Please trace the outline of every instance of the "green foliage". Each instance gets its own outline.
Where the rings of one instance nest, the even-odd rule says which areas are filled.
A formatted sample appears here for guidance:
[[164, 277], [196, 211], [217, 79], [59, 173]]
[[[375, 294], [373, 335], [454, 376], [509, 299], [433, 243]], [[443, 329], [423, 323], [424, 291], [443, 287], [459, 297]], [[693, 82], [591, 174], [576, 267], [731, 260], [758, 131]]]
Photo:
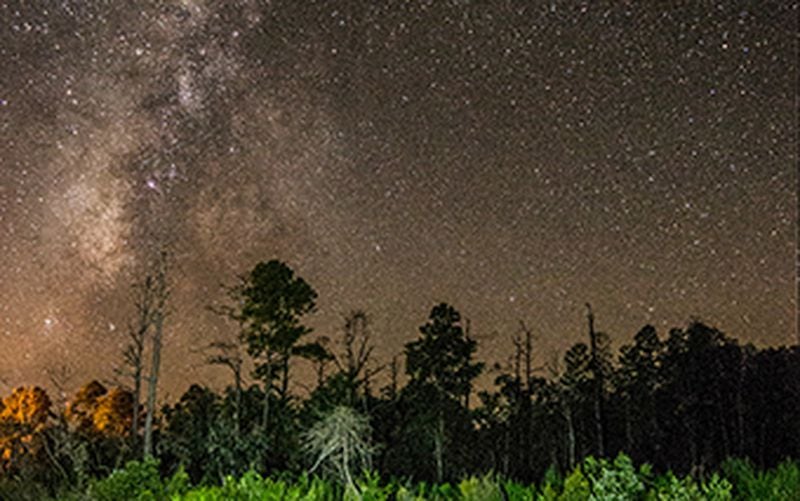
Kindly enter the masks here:
[[348, 490], [345, 495], [346, 499], [355, 499], [363, 501], [384, 501], [390, 499], [393, 493], [396, 489], [396, 485], [392, 483], [381, 485], [381, 480], [379, 475], [366, 472], [362, 478], [357, 481], [357, 491]]
[[605, 459], [596, 460], [592, 457], [587, 457], [584, 462], [583, 469], [591, 485], [591, 495], [589, 499], [594, 500], [621, 501], [639, 498], [645, 490], [644, 486], [636, 471], [630, 458], [623, 454], [619, 454], [611, 464]]
[[191, 488], [189, 476], [182, 466], [169, 478], [168, 477], [165, 487], [166, 493], [172, 496], [188, 492]]
[[783, 462], [774, 470], [773, 477], [773, 492], [781, 499], [790, 499], [793, 497], [800, 499], [800, 467], [796, 462], [788, 461]]
[[[564, 479], [563, 484], [553, 477], [543, 482], [541, 489], [504, 480], [493, 475], [470, 476], [455, 484], [408, 483], [382, 482], [378, 474], [366, 473], [347, 487], [316, 476], [301, 475], [297, 477], [282, 474], [281, 478], [263, 477], [251, 469], [238, 478], [227, 476], [221, 485], [188, 488], [188, 475], [181, 471], [166, 481], [159, 479], [156, 461], [131, 462], [104, 480], [92, 483], [89, 490], [89, 500], [248, 501], [294, 501], [305, 500], [386, 501], [390, 499], [401, 501], [555, 501], [614, 500], [673, 501], [730, 501], [734, 499], [733, 486], [728, 479], [715, 474], [703, 483], [688, 476], [680, 478], [671, 473], [654, 477], [646, 466], [637, 471], [627, 456], [621, 455], [612, 461], [588, 458]], [[727, 465], [728, 475], [735, 476], [743, 483], [736, 486], [736, 499], [788, 501], [800, 499], [796, 484], [800, 471], [796, 464], [787, 462], [777, 469], [757, 475], [747, 463], [732, 461]], [[18, 484], [9, 491], [10, 481], [0, 481], [0, 499], [48, 499], [43, 492], [32, 491], [34, 496], [16, 495], [24, 492]], [[85, 499], [67, 494], [59, 499]]]
[[559, 490], [563, 488], [563, 484], [564, 480], [562, 476], [559, 472], [555, 465], [551, 465], [545, 472], [544, 479], [544, 484], [551, 485]]
[[546, 497], [542, 499], [556, 499], [560, 501], [575, 501], [588, 499], [591, 494], [590, 484], [579, 467], [576, 467], [572, 473], [564, 480], [564, 486], [563, 491], [558, 497], [552, 498]]
[[558, 498], [558, 493], [562, 491], [564, 486], [564, 480], [558, 472], [558, 471], [553, 464], [546, 470], [540, 490], [536, 498], [537, 500], [546, 501], [554, 500]]
[[[628, 455], [621, 454], [612, 462], [604, 459], [596, 460], [590, 456], [566, 478], [563, 484], [563, 490], [559, 490], [555, 481], [551, 479], [545, 480], [535, 499], [542, 501], [614, 500], [625, 501], [631, 500], [664, 501], [670, 500], [698, 501], [702, 500], [727, 501], [732, 499], [732, 487], [730, 482], [715, 474], [705, 483], [698, 483], [690, 477], [680, 479], [670, 472], [665, 475], [654, 478], [648, 465], [641, 467], [638, 473]], [[745, 499], [793, 499], [789, 496], [780, 498], [743, 497]], [[792, 479], [791, 468], [787, 468], [785, 478]]]
[[397, 501], [421, 501], [425, 498], [419, 496], [414, 493], [414, 489], [406, 486], [400, 486], [397, 490], [395, 497]]
[[535, 490], [535, 486], [527, 486], [511, 481], [499, 481], [500, 487], [504, 493], [504, 499], [511, 501], [532, 501], [534, 498]]
[[788, 461], [783, 462], [775, 470], [761, 471], [756, 471], [751, 462], [745, 459], [731, 458], [721, 464], [722, 476], [733, 485], [733, 493], [737, 498], [773, 501], [792, 499], [800, 499], [800, 469], [796, 463]]
[[553, 501], [559, 498], [558, 494], [559, 490], [551, 484], [545, 483], [541, 489], [541, 491], [537, 494], [535, 499], [538, 501]]
[[121, 499], [158, 499], [158, 495], [163, 493], [163, 487], [158, 469], [158, 461], [149, 457], [144, 461], [129, 461], [123, 469], [114, 471], [106, 478], [92, 482], [89, 489], [90, 498], [100, 501], [111, 501]]
[[503, 490], [498, 482], [488, 476], [482, 477], [470, 477], [461, 481], [458, 486], [461, 498], [466, 501], [501, 501], [505, 499]]
[[117, 501], [121, 500], [156, 501], [166, 500], [172, 497], [187, 492], [189, 488], [189, 477], [182, 468], [172, 477], [165, 482], [161, 479], [158, 469], [159, 463], [157, 459], [149, 458], [142, 461], [129, 461], [124, 468], [113, 472], [106, 478], [91, 482], [88, 492], [90, 499], [98, 501]]
[[649, 501], [693, 501], [702, 499], [701, 491], [697, 484], [690, 476], [680, 479], [671, 472], [657, 478], [648, 493], [646, 499]]
[[[705, 499], [709, 501], [729, 501], [733, 498], [732, 493], [732, 486], [730, 482], [715, 473], [709, 480], [709, 481], [701, 485], [701, 491]], [[785, 501], [792, 498], [781, 498]], [[761, 498], [751, 498], [754, 499], [763, 499]]]
[[287, 480], [263, 478], [257, 473], [251, 470], [242, 475], [238, 480], [230, 476], [226, 478], [222, 486], [206, 487], [195, 489], [176, 499], [191, 501], [257, 501], [288, 501], [311, 500], [330, 501], [347, 498], [335, 485], [326, 482], [318, 477], [310, 478], [306, 476], [301, 476], [292, 482]]

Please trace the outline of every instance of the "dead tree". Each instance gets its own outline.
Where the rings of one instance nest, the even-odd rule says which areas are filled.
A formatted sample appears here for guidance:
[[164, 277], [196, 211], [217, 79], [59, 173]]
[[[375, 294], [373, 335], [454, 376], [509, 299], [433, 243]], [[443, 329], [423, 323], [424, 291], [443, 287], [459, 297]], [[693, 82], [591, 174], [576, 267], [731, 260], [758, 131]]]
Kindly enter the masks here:
[[576, 463], [576, 432], [575, 428], [572, 395], [572, 390], [565, 384], [563, 376], [565, 371], [562, 368], [558, 352], [552, 353], [552, 359], [547, 365], [551, 378], [555, 383], [556, 397], [565, 426], [565, 438], [566, 466], [563, 471], [571, 471]]
[[133, 442], [137, 440], [139, 429], [141, 405], [142, 378], [144, 359], [144, 349], [147, 332], [147, 325], [140, 325], [134, 329], [131, 325], [128, 330], [129, 342], [123, 353], [124, 361], [130, 371], [128, 374], [133, 383], [132, 388], [133, 402], [131, 431], [131, 435]]
[[591, 352], [591, 369], [593, 377], [594, 393], [594, 407], [593, 405], [596, 437], [596, 452], [599, 457], [604, 457], [604, 440], [603, 417], [603, 393], [604, 387], [603, 368], [601, 364], [599, 356], [598, 335], [594, 328], [594, 316], [590, 304], [586, 302]]
[[[345, 319], [342, 342], [342, 353], [338, 354], [334, 353], [333, 358], [335, 364], [340, 373], [344, 375], [349, 384], [350, 392], [348, 396], [348, 405], [354, 405], [357, 398], [357, 389], [363, 385], [365, 396], [368, 391], [371, 379], [384, 368], [383, 367], [371, 368], [369, 364], [374, 347], [371, 343], [371, 336], [368, 318], [364, 311], [357, 310], [350, 313]], [[363, 404], [366, 399], [362, 399]]]
[[350, 313], [345, 319], [342, 343], [344, 355], [334, 355], [334, 359], [338, 369], [352, 379], [356, 380], [365, 367], [368, 361], [373, 348], [370, 344], [370, 334], [368, 326], [368, 320], [365, 312], [358, 310]]
[[533, 446], [531, 440], [535, 435], [534, 425], [535, 425], [533, 409], [534, 387], [534, 373], [543, 370], [545, 366], [535, 367], [533, 357], [533, 346], [534, 336], [531, 328], [527, 326], [525, 322], [520, 320], [520, 332], [511, 339], [514, 347], [513, 364], [514, 379], [517, 389], [518, 409], [524, 422], [525, 430], [522, 436], [521, 446], [525, 453], [528, 463], [528, 468], [533, 468], [534, 457], [531, 452]]
[[144, 457], [152, 457], [153, 451], [152, 430], [155, 411], [159, 373], [164, 321], [167, 315], [167, 302], [171, 291], [167, 282], [167, 263], [168, 257], [166, 251], [161, 251], [154, 272], [145, 279], [152, 281], [153, 305], [151, 320], [151, 324], [153, 328], [151, 354], [150, 372], [147, 379], [148, 385], [147, 406], [145, 424]]
[[[515, 349], [514, 362], [514, 367], [515, 377], [521, 389], [530, 395], [532, 392], [533, 376], [534, 372], [542, 369], [545, 367], [533, 367], [533, 334], [530, 328], [526, 325], [524, 321], [520, 321], [520, 330], [524, 335], [524, 339], [518, 334], [511, 339]], [[524, 367], [524, 380], [522, 377], [522, 371]]]
[[141, 403], [142, 382], [144, 367], [144, 352], [148, 334], [154, 319], [154, 310], [156, 302], [156, 283], [153, 275], [147, 275], [144, 280], [134, 286], [134, 301], [136, 316], [134, 323], [129, 323], [127, 329], [128, 343], [123, 352], [123, 367], [114, 370], [117, 375], [126, 378], [130, 378], [132, 383], [133, 411], [131, 430], [131, 439], [135, 442], [138, 436], [141, 417]]

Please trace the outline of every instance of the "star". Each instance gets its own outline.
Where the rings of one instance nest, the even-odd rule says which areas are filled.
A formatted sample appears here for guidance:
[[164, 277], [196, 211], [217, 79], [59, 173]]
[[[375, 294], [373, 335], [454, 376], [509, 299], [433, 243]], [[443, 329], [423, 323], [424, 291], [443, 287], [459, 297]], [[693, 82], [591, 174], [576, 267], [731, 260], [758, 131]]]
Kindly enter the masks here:
[[[121, 358], [119, 346], [134, 312], [129, 293], [156, 249], [168, 244], [176, 257], [164, 380], [171, 395], [179, 395], [202, 362], [186, 349], [234, 332], [205, 309], [225, 300], [225, 288], [261, 260], [282, 259], [317, 290], [319, 309], [306, 320], [316, 336], [338, 332], [341, 311], [365, 309], [373, 320], [379, 363], [401, 353], [435, 302], [446, 301], [458, 308], [477, 332], [497, 332], [480, 340], [492, 354], [510, 354], [508, 339], [522, 320], [538, 327], [541, 361], [584, 338], [583, 304], [588, 301], [615, 343], [629, 340], [644, 319], [656, 326], [681, 326], [695, 313], [743, 342], [773, 345], [792, 342], [797, 297], [796, 262], [796, 13], [790, 3], [766, 10], [714, 9], [701, 18], [688, 6], [665, 10], [643, 3], [576, 6], [552, 3], [547, 9], [489, 1], [479, 12], [445, 2], [423, 10], [408, 4], [342, 5], [235, 1], [227, 3], [188, 1], [175, 8], [92, 1], [78, 10], [69, 3], [16, 9], [0, 39], [0, 56], [12, 70], [0, 74], [0, 278], [0, 331], [9, 350], [0, 351], [0, 364], [29, 380], [51, 364], [93, 353], [85, 378], [106, 377]], [[43, 329], [50, 333], [45, 350], [33, 343]]]

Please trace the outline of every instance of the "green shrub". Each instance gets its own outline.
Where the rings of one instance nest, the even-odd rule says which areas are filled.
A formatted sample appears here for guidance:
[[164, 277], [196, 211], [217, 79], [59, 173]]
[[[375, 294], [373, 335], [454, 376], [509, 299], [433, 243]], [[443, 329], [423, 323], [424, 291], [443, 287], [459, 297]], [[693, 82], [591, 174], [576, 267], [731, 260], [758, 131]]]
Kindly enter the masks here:
[[460, 494], [460, 499], [467, 501], [504, 501], [504, 494], [498, 483], [493, 480], [490, 476], [487, 475], [480, 478], [476, 477], [470, 477], [461, 481], [458, 486]]
[[544, 485], [551, 485], [555, 489], [560, 492], [563, 488], [564, 484], [564, 480], [563, 476], [559, 473], [558, 469], [555, 465], [551, 465], [545, 472], [543, 481]]
[[757, 471], [749, 460], [733, 458], [725, 461], [721, 466], [722, 474], [732, 485], [732, 491], [736, 498], [747, 499], [756, 499], [766, 501], [780, 501], [800, 499], [800, 469], [796, 463], [789, 461], [782, 462], [775, 470]]
[[647, 501], [697, 501], [703, 499], [700, 489], [690, 475], [682, 479], [677, 478], [671, 471], [666, 474], [658, 477], [654, 482], [646, 497]]
[[800, 468], [796, 462], [787, 460], [779, 465], [774, 472], [772, 486], [773, 484], [773, 494], [777, 497], [774, 499], [787, 500], [800, 500]]
[[356, 499], [363, 501], [385, 501], [391, 498], [391, 494], [396, 490], [396, 486], [393, 482], [381, 487], [380, 478], [378, 474], [373, 474], [369, 472], [365, 472], [362, 478], [357, 480], [358, 492]]
[[[251, 469], [238, 478], [227, 476], [222, 485], [190, 488], [188, 476], [181, 470], [168, 479], [162, 480], [159, 475], [157, 461], [131, 462], [105, 479], [90, 482], [89, 500], [181, 501], [305, 501], [386, 501], [390, 499], [401, 501], [501, 501], [581, 501], [585, 500], [706, 501], [729, 501], [735, 498], [749, 500], [800, 501], [800, 469], [797, 463], [787, 461], [774, 470], [759, 473], [748, 461], [732, 460], [724, 462], [722, 475], [714, 474], [704, 483], [690, 477], [678, 478], [672, 472], [655, 477], [647, 464], [636, 470], [628, 456], [620, 455], [613, 460], [588, 458], [563, 480], [551, 469], [546, 476], [540, 489], [500, 479], [491, 475], [465, 478], [457, 484], [399, 484], [395, 481], [383, 483], [378, 475], [367, 472], [347, 488], [315, 476], [285, 474], [266, 479]], [[45, 491], [12, 479], [0, 479], [0, 499], [40, 500], [48, 499]], [[65, 493], [57, 499], [84, 500], [88, 498]]]
[[636, 471], [630, 458], [623, 454], [619, 454], [611, 464], [605, 459], [596, 460], [592, 457], [587, 457], [584, 462], [583, 469], [590, 483], [591, 493], [588, 499], [600, 501], [627, 501], [641, 498], [645, 490], [644, 486]]
[[701, 485], [701, 491], [705, 499], [709, 501], [728, 501], [733, 499], [732, 492], [732, 486], [729, 481], [721, 477], [716, 473], [714, 473], [709, 481]]
[[505, 494], [504, 500], [513, 501], [531, 501], [534, 499], [535, 491], [535, 486], [527, 486], [511, 481], [504, 481], [499, 485]]
[[541, 492], [537, 493], [535, 499], [538, 501], [554, 501], [559, 499], [558, 489], [549, 483], [544, 483], [541, 489]]
[[151, 458], [141, 461], [129, 461], [124, 468], [113, 472], [106, 478], [91, 482], [88, 491], [88, 498], [99, 501], [121, 501], [125, 500], [148, 501], [158, 501], [167, 500], [174, 496], [183, 494], [189, 490], [189, 481], [188, 476], [182, 468], [165, 483], [161, 479], [158, 468], [159, 464], [158, 460]]
[[584, 501], [588, 499], [591, 494], [590, 485], [588, 481], [579, 467], [576, 467], [574, 471], [564, 480], [564, 485], [563, 490], [557, 498], [560, 501]]
[[251, 469], [238, 479], [228, 476], [221, 486], [197, 488], [190, 491], [184, 496], [172, 498], [176, 500], [193, 501], [292, 501], [307, 500], [332, 501], [342, 499], [350, 499], [335, 485], [317, 477], [310, 478], [305, 475], [291, 481], [280, 479], [263, 478]]
[[423, 499], [429, 501], [447, 501], [459, 499], [459, 491], [450, 484], [446, 482], [441, 484], [428, 484], [423, 482], [420, 483], [416, 492], [419, 499]]
[[424, 501], [424, 498], [417, 495], [414, 489], [404, 485], [400, 485], [397, 489], [395, 493], [395, 499], [398, 501]]
[[753, 499], [755, 495], [760, 499], [765, 499], [769, 489], [765, 478], [755, 472], [752, 463], [745, 459], [733, 458], [729, 458], [722, 463], [720, 467], [722, 474], [734, 487], [734, 491], [738, 498]]
[[90, 482], [89, 493], [90, 498], [99, 501], [136, 500], [165, 500], [164, 490], [159, 473], [157, 460], [150, 458], [144, 461], [129, 461], [124, 468], [113, 472], [108, 477]]

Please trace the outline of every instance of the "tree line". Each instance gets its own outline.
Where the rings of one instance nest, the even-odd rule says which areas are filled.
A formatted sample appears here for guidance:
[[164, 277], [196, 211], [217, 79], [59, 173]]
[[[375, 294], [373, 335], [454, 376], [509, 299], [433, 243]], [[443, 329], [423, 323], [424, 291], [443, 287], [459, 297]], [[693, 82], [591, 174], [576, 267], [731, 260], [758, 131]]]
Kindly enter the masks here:
[[[406, 344], [402, 355], [381, 366], [374, 358], [368, 314], [357, 310], [344, 319], [340, 340], [314, 338], [302, 319], [315, 310], [317, 294], [309, 284], [281, 261], [260, 262], [227, 291], [227, 304], [212, 309], [237, 325], [236, 341], [217, 341], [206, 347], [206, 362], [227, 368], [232, 380], [221, 393], [195, 383], [175, 402], [155, 410], [163, 329], [168, 328], [169, 288], [167, 258], [164, 253], [136, 289], [136, 316], [130, 326], [117, 385], [88, 382], [65, 402], [53, 402], [43, 388], [20, 386], [0, 402], [0, 476], [40, 483], [55, 493], [61, 484], [81, 487], [132, 459], [156, 458], [165, 476], [183, 467], [193, 482], [220, 483], [228, 475], [308, 470], [348, 482], [363, 469], [377, 471], [381, 476], [440, 482], [491, 472], [522, 482], [539, 482], [549, 469], [567, 473], [587, 457], [613, 457], [622, 451], [638, 463], [650, 463], [655, 470], [705, 476], [729, 456], [747, 458], [761, 468], [773, 467], [785, 458], [797, 458], [800, 439], [800, 351], [797, 346], [761, 349], [741, 343], [699, 320], [661, 335], [647, 324], [615, 353], [606, 334], [596, 331], [591, 306], [587, 305], [586, 337], [544, 368], [534, 367], [535, 339], [532, 329], [522, 322], [507, 366], [501, 366], [493, 390], [476, 390], [475, 381], [487, 368], [475, 358], [478, 345], [457, 309], [445, 302], [433, 306], [416, 339]], [[304, 358], [314, 369], [316, 384], [305, 399], [289, 392], [294, 361]]]

